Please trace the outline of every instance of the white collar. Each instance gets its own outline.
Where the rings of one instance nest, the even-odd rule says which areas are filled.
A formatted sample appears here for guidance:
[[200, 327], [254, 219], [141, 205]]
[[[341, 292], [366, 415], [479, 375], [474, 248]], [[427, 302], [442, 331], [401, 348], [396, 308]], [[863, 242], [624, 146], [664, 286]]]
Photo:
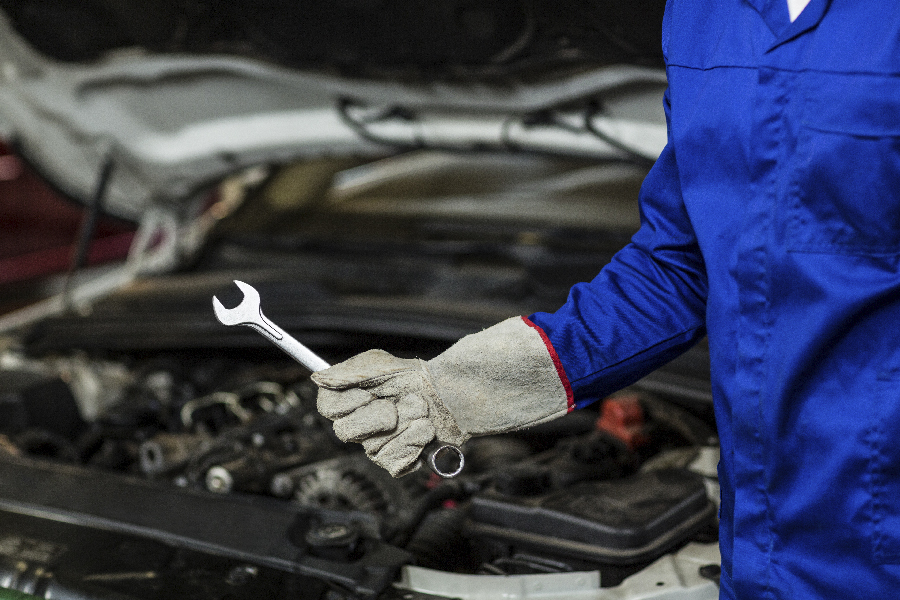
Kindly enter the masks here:
[[787, 0], [788, 7], [790, 19], [791, 22], [795, 21], [796, 19], [802, 12], [809, 2], [809, 0]]

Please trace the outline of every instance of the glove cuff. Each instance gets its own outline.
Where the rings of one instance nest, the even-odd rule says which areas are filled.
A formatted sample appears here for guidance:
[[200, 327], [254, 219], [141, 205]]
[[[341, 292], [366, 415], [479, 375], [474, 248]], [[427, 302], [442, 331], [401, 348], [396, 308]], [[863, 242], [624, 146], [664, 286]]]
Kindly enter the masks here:
[[[533, 425], [562, 416], [575, 408], [568, 380], [555, 352], [539, 327], [522, 317], [514, 317], [477, 333], [464, 337], [445, 352], [424, 364], [442, 406], [436, 412], [446, 411], [450, 424], [465, 437], [500, 433]], [[444, 424], [434, 418], [438, 438], [452, 443], [452, 427], [444, 428]]]

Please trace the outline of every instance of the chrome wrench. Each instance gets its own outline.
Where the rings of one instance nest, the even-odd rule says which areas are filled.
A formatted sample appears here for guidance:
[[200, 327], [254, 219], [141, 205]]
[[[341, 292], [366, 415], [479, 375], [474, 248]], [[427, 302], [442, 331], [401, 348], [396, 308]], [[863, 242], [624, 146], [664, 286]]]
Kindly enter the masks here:
[[[234, 282], [243, 293], [243, 298], [239, 305], [230, 309], [225, 308], [217, 298], [213, 296], [213, 306], [216, 317], [220, 323], [227, 326], [244, 325], [252, 328], [276, 345], [301, 364], [313, 372], [327, 369], [331, 365], [267, 318], [261, 310], [259, 293], [251, 285], [235, 280]], [[434, 473], [444, 478], [453, 478], [462, 471], [464, 464], [464, 455], [456, 445], [435, 440], [424, 449], [427, 463]], [[447, 455], [452, 466], [444, 468]]]

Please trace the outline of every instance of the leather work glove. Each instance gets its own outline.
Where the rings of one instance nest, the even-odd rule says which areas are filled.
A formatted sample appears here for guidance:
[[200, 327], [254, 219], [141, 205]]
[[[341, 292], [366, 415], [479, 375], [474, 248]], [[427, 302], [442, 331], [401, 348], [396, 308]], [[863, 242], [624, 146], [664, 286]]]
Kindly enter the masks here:
[[566, 414], [572, 408], [571, 395], [565, 375], [538, 329], [526, 319], [517, 316], [464, 338], [432, 360], [401, 359], [381, 350], [370, 350], [312, 375], [313, 380], [320, 388], [316, 405], [322, 415], [334, 421], [334, 432], [342, 441], [362, 443], [369, 458], [396, 477], [412, 471], [423, 448], [434, 439], [459, 445], [474, 436], [505, 432], [543, 422]]

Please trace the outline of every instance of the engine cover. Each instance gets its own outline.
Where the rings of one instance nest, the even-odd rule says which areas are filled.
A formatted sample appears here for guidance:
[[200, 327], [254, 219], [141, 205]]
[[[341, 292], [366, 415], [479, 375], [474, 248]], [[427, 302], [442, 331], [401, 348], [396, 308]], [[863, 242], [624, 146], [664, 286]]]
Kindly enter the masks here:
[[709, 524], [715, 513], [715, 507], [708, 498], [702, 477], [680, 468], [638, 473], [625, 479], [588, 482], [537, 497], [505, 497], [498, 494], [487, 494], [473, 498], [466, 529], [468, 536], [494, 540], [512, 547], [515, 551], [534, 552], [574, 558], [599, 564], [626, 565], [646, 563], [681, 544]]

